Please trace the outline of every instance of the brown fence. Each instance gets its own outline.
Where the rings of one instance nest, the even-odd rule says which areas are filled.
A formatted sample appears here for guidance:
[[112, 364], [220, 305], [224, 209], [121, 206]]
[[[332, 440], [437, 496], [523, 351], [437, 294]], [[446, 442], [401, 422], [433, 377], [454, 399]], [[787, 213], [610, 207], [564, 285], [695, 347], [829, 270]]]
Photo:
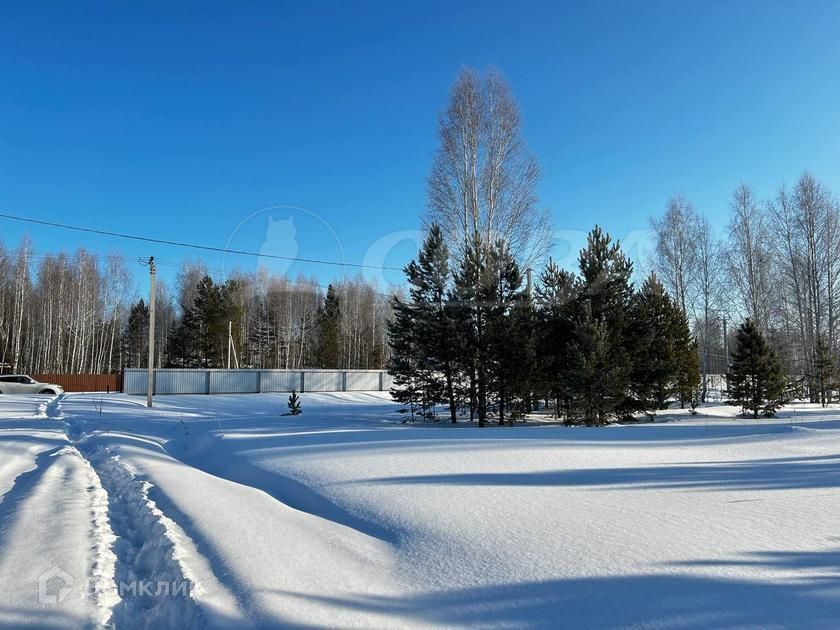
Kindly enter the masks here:
[[39, 382], [56, 384], [62, 387], [68, 392], [117, 392], [121, 391], [123, 378], [121, 373], [115, 374], [35, 374], [29, 375], [34, 379]]

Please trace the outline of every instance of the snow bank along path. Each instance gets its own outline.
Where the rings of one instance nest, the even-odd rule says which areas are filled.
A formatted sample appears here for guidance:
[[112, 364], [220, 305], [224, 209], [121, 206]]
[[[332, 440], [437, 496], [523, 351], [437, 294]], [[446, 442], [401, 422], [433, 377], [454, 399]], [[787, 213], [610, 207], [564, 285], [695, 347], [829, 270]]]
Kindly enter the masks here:
[[[713, 407], [694, 419], [675, 411], [669, 424], [594, 429], [541, 426], [478, 430], [472, 427], [404, 426], [384, 395], [355, 394], [306, 394], [301, 417], [283, 417], [285, 396], [158, 397], [151, 411], [138, 398], [73, 394], [47, 404], [35, 398], [0, 403], [0, 625], [152, 627], [394, 627], [837, 628], [840, 617], [840, 559], [837, 529], [840, 512], [840, 410], [803, 406], [773, 421], [736, 419], [731, 408]], [[52, 606], [37, 601], [37, 577], [54, 565], [74, 577], [73, 589], [90, 579], [89, 597], [68, 596]], [[119, 583], [174, 584], [190, 582], [189, 597], [117, 589]]]
[[[0, 574], [4, 597], [10, 595], [13, 605], [0, 611], [0, 623], [78, 627], [82, 625], [125, 628], [150, 627], [226, 627], [233, 622], [247, 626], [247, 620], [235, 617], [236, 609], [178, 526], [164, 515], [147, 495], [150, 484], [137, 479], [107, 448], [89, 439], [84, 430], [85, 420], [71, 415], [65, 418], [62, 408], [62, 396], [40, 404], [34, 418], [46, 418], [63, 424], [63, 433], [54, 430], [49, 438], [61, 444], [45, 451], [31, 444], [26, 453], [35, 454], [28, 469], [19, 473], [3, 497], [0, 527], [9, 540], [18, 541], [0, 564]], [[66, 594], [40, 589], [39, 578], [55, 572], [59, 588], [68, 588]], [[32, 617], [29, 612], [36, 597], [43, 612]], [[20, 467], [26, 467], [27, 457], [9, 458]], [[181, 560], [193, 556], [193, 566], [187, 567]], [[1, 443], [7, 445], [11, 436], [4, 435]], [[61, 601], [44, 601], [45, 594]], [[27, 576], [23, 580], [18, 576], [22, 568]]]
[[[0, 583], [4, 604], [0, 609], [0, 623], [11, 626], [32, 623], [40, 625], [77, 625], [81, 623], [103, 626], [110, 621], [112, 608], [119, 600], [114, 579], [114, 559], [110, 547], [115, 539], [108, 522], [108, 497], [89, 463], [69, 441], [61, 421], [60, 405], [56, 399], [48, 403], [29, 399], [36, 410], [31, 416], [33, 421], [4, 422], [0, 451], [0, 489], [3, 493], [0, 503]], [[59, 612], [43, 608], [33, 615], [33, 603], [38, 603], [40, 576], [57, 569], [72, 578], [75, 585], [64, 598]], [[12, 407], [22, 402], [15, 400]], [[61, 587], [71, 586], [62, 582]]]

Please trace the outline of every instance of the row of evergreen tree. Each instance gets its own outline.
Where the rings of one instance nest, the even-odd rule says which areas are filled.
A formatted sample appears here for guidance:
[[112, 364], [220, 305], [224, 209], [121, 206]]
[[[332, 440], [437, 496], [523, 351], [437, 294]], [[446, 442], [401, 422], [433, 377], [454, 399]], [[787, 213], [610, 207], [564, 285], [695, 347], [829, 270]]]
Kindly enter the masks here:
[[450, 268], [452, 258], [438, 225], [432, 224], [417, 259], [405, 267], [410, 297], [392, 299], [393, 318], [388, 328], [392, 355], [389, 368], [396, 384], [391, 394], [414, 415], [432, 419], [443, 404], [452, 423], [463, 413], [483, 426], [492, 416], [501, 424], [518, 419], [541, 401], [552, 403], [556, 414], [569, 424], [599, 425], [640, 412], [652, 413], [676, 397], [683, 404], [694, 404], [700, 380], [697, 348], [684, 313], [677, 307], [653, 274], [636, 291], [631, 283], [633, 265], [616, 241], [597, 227], [589, 234], [586, 247], [580, 252], [578, 275], [562, 269], [550, 261], [532, 288], [504, 241], [487, 242], [476, 234], [463, 247], [464, 255]]
[[[238, 334], [234, 339], [234, 348], [238, 348], [242, 367], [257, 367], [270, 366], [278, 344], [282, 344], [282, 329], [268, 303], [271, 296], [253, 298], [257, 302], [249, 309], [243, 308], [241, 299], [242, 285], [236, 278], [216, 283], [208, 274], [198, 280], [191, 303], [181, 305], [181, 316], [173, 318], [167, 329], [163, 365], [167, 367], [185, 368], [204, 367], [224, 367], [226, 363], [229, 334], [229, 325], [235, 335], [244, 327], [249, 331], [244, 344]], [[342, 356], [341, 331], [342, 315], [340, 301], [335, 288], [330, 284], [321, 300], [311, 326], [313, 347], [311, 363], [319, 367], [340, 368]], [[127, 367], [143, 367], [147, 364], [149, 309], [145, 301], [141, 299], [130, 307], [122, 342]]]

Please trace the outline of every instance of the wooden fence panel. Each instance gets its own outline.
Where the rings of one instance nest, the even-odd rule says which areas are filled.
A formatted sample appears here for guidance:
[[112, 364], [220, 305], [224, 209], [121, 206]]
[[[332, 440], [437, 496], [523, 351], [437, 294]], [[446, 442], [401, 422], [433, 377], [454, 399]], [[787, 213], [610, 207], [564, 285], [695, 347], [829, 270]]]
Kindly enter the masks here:
[[35, 374], [29, 375], [34, 379], [40, 382], [57, 384], [62, 387], [68, 392], [119, 392], [122, 388], [122, 374]]

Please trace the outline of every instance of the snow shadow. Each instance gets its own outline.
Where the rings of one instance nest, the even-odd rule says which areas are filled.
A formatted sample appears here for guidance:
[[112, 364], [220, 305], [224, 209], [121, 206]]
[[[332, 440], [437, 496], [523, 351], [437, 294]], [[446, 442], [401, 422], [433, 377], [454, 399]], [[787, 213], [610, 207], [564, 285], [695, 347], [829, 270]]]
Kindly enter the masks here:
[[840, 488], [840, 454], [825, 456], [810, 456], [740, 461], [663, 465], [629, 468], [604, 468], [553, 470], [533, 472], [488, 472], [398, 476], [361, 480], [356, 482], [400, 485], [513, 486], [602, 487], [609, 488], [646, 489], [753, 490]]
[[243, 457], [232, 459], [228, 456], [213, 457], [206, 454], [197, 457], [187, 452], [181, 452], [171, 444], [167, 444], [167, 453], [184, 463], [211, 475], [260, 490], [286, 506], [293, 508], [356, 530], [389, 543], [397, 543], [400, 534], [385, 527], [376, 522], [352, 513], [306, 485], [285, 475], [256, 466]]
[[840, 587], [840, 548], [827, 551], [812, 552], [808, 551], [763, 551], [747, 553], [741, 558], [713, 559], [692, 560], [673, 564], [678, 567], [747, 567], [780, 570], [802, 570], [817, 571], [821, 573], [811, 576], [811, 579], [829, 583], [833, 582], [835, 586]]
[[[26, 499], [37, 485], [50, 465], [55, 461], [53, 457], [63, 446], [57, 446], [49, 450], [44, 451], [37, 455], [34, 461], [34, 468], [21, 473], [14, 479], [12, 487], [0, 498], [0, 533], [7, 534], [17, 514], [21, 502]], [[0, 557], [5, 556], [7, 545], [12, 541], [10, 536], [4, 534], [0, 539]]]
[[9, 628], [37, 628], [41, 630], [65, 630], [75, 628], [83, 628], [90, 627], [90, 621], [82, 617], [70, 614], [55, 607], [37, 609], [32, 607], [18, 608], [0, 602], [0, 627]]
[[632, 627], [657, 628], [677, 627], [703, 629], [738, 628], [836, 628], [840, 617], [840, 578], [837, 573], [837, 554], [782, 555], [782, 563], [800, 567], [833, 568], [832, 576], [815, 575], [798, 581], [777, 581], [733, 580], [676, 573], [585, 577], [458, 588], [421, 593], [408, 593], [400, 597], [376, 597], [340, 598], [323, 595], [287, 594], [330, 605], [345, 607], [365, 613], [394, 615], [441, 627], [476, 627], [591, 628], [612, 629]]

